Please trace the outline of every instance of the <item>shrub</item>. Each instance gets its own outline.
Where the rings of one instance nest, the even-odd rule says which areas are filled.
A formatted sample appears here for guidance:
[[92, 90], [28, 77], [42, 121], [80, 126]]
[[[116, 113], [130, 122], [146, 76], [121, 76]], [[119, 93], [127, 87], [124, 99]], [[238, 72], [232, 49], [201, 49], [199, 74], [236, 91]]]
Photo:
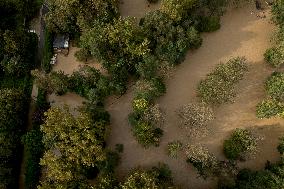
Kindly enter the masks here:
[[75, 57], [76, 57], [78, 61], [85, 62], [87, 62], [89, 58], [90, 58], [92, 57], [89, 51], [84, 48], [81, 49], [75, 53]]
[[160, 0], [146, 0], [150, 3], [156, 3]]
[[148, 123], [139, 121], [136, 125], [134, 125], [132, 129], [135, 137], [136, 137], [137, 141], [146, 148], [152, 145], [157, 146], [159, 145], [160, 138], [162, 137], [163, 133], [163, 132], [160, 128], [156, 128], [152, 125]]
[[245, 72], [247, 72], [248, 68], [246, 64], [246, 59], [239, 57], [229, 60], [227, 64], [221, 64], [216, 67], [211, 73], [207, 75], [207, 77], [199, 83], [197, 91], [199, 96], [205, 103], [214, 104], [220, 104], [228, 102], [233, 102], [233, 100], [236, 95], [235, 89], [235, 85], [244, 77]]
[[115, 149], [118, 153], [122, 153], [124, 149], [124, 145], [122, 144], [117, 144], [115, 145]]
[[196, 29], [194, 28], [196, 27], [190, 27], [187, 31], [187, 39], [189, 43], [189, 47], [193, 49], [198, 49], [201, 45], [203, 40], [202, 39], [200, 35]]
[[284, 2], [280, 0], [278, 1], [274, 1], [272, 8], [272, 16], [273, 20], [276, 24], [283, 25], [284, 23]]
[[68, 84], [69, 86], [68, 80], [68, 76], [66, 75], [61, 71], [57, 72], [52, 72], [49, 74], [49, 78], [50, 86], [51, 90], [57, 94], [57, 95], [61, 95], [65, 94], [68, 90]]
[[201, 103], [195, 103], [197, 104], [191, 103], [187, 105], [183, 106], [179, 112], [179, 116], [181, 117], [182, 121], [182, 126], [188, 128], [196, 128], [207, 127], [205, 126], [209, 123], [208, 122], [214, 119], [214, 114], [212, 109], [205, 104]]
[[284, 47], [280, 45], [276, 45], [278, 46], [275, 46], [269, 49], [267, 49], [264, 55], [265, 59], [266, 62], [273, 67], [277, 68], [281, 66], [282, 64], [283, 66], [284, 60]]
[[257, 150], [257, 140], [258, 140], [250, 131], [243, 129], [236, 129], [228, 140], [225, 140], [223, 150], [226, 157], [231, 160], [238, 160], [236, 159], [244, 160], [248, 158], [248, 156], [256, 152]]
[[146, 111], [149, 106], [149, 103], [146, 99], [142, 98], [141, 99], [137, 99], [133, 100], [132, 106], [133, 106], [134, 111], [142, 113], [142, 112]]
[[258, 104], [256, 110], [256, 116], [259, 118], [270, 118], [274, 116], [283, 115], [284, 111], [284, 104], [281, 103], [273, 99], [267, 99]]
[[147, 80], [140, 80], [136, 83], [135, 87], [134, 96], [135, 99], [143, 98], [149, 102], [160, 96], [166, 92], [166, 89], [164, 84], [160, 78], [153, 78], [155, 79]]
[[283, 155], [284, 151], [284, 137], [281, 137], [279, 140], [279, 145], [277, 147], [278, 152], [282, 155]]
[[279, 73], [275, 72], [268, 78], [265, 85], [267, 93], [274, 99], [279, 101], [284, 102], [284, 73]]
[[167, 149], [167, 153], [170, 157], [175, 158], [177, 158], [178, 153], [182, 148], [182, 143], [179, 141], [174, 141], [169, 143], [168, 142]]
[[192, 164], [197, 170], [200, 176], [201, 176], [204, 178], [206, 178], [210, 176], [214, 176], [218, 169], [218, 161], [216, 157], [210, 153], [209, 152], [205, 147], [200, 146], [188, 145], [186, 149], [187, 161], [187, 162]]
[[217, 30], [220, 29], [221, 26], [220, 21], [220, 17], [216, 16], [211, 16], [209, 17], [200, 17], [200, 18], [198, 26], [198, 30], [201, 32], [212, 32]]
[[52, 33], [47, 29], [45, 29], [44, 34], [45, 32], [44, 39], [45, 43], [43, 51], [43, 56], [41, 68], [42, 66], [42, 69], [46, 72], [44, 73], [49, 73], [51, 70], [51, 66], [50, 61], [53, 55], [52, 43], [53, 41]]

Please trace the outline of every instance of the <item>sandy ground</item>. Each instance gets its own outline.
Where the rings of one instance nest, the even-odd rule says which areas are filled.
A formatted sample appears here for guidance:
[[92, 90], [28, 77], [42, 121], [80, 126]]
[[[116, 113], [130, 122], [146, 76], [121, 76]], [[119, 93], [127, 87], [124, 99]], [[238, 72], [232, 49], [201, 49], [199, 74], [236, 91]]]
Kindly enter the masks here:
[[[66, 74], [70, 75], [75, 71], [79, 70], [80, 66], [88, 65], [89, 66], [94, 67], [101, 71], [101, 73], [106, 74], [106, 71], [102, 68], [100, 64], [94, 61], [91, 61], [87, 64], [77, 61], [74, 55], [76, 51], [80, 50], [79, 49], [75, 47], [70, 47], [69, 53], [67, 57], [62, 54], [58, 54], [57, 63], [53, 66], [52, 70], [55, 71], [62, 71]], [[82, 104], [85, 100], [84, 98], [76, 94], [72, 93], [67, 93], [67, 94], [60, 96], [58, 96], [54, 94], [48, 96], [48, 100], [51, 104], [51, 106], [59, 106], [68, 105], [72, 108], [70, 109], [74, 109], [78, 106], [81, 106]]]
[[119, 10], [120, 9], [121, 16], [125, 17], [127, 16], [131, 16], [135, 17], [139, 19], [145, 15], [145, 13], [155, 10], [159, 9], [160, 4], [160, 0], [159, 1], [158, 3], [154, 4], [150, 4], [146, 1], [148, 0], [120, 0]]
[[[279, 119], [257, 119], [255, 115], [256, 106], [265, 96], [263, 83], [273, 70], [264, 63], [263, 54], [267, 48], [271, 47], [270, 38], [274, 30], [274, 26], [270, 23], [269, 18], [261, 19], [250, 13], [256, 10], [251, 5], [246, 7], [228, 12], [222, 19], [222, 27], [219, 31], [208, 34], [203, 34], [204, 41], [202, 47], [194, 52], [189, 52], [186, 57], [184, 63], [177, 67], [173, 77], [166, 82], [167, 86], [167, 93], [157, 101], [165, 113], [166, 120], [163, 126], [164, 133], [160, 147], [154, 148], [144, 149], [137, 143], [132, 135], [130, 126], [126, 118], [131, 111], [132, 89], [118, 100], [109, 102], [107, 109], [111, 115], [111, 133], [108, 140], [108, 146], [113, 147], [118, 143], [124, 144], [124, 152], [119, 166], [117, 172], [120, 178], [126, 175], [128, 171], [137, 166], [143, 166], [145, 167], [155, 165], [159, 162], [163, 162], [168, 164], [173, 173], [176, 184], [188, 189], [207, 189], [214, 188], [215, 182], [211, 180], [204, 181], [203, 179], [199, 178], [192, 166], [186, 163], [184, 154], [181, 154], [178, 159], [171, 159], [166, 155], [165, 151], [167, 143], [176, 140], [180, 140], [185, 144], [189, 143], [194, 144], [200, 143], [204, 145], [219, 158], [223, 160], [222, 146], [223, 142], [235, 128], [246, 128], [254, 127], [267, 138], [260, 145], [260, 150], [257, 160], [250, 160], [239, 165], [242, 167], [249, 167], [255, 169], [259, 169], [263, 167], [266, 160], [276, 161], [279, 157], [276, 151], [279, 136], [284, 135], [284, 121]], [[179, 121], [176, 112], [180, 107], [196, 98], [196, 88], [200, 80], [205, 77], [207, 73], [221, 61], [226, 61], [235, 56], [244, 56], [250, 61], [250, 71], [238, 87], [240, 92], [234, 102], [236, 103], [223, 105], [216, 109], [216, 119], [212, 122], [209, 136], [197, 139], [188, 139], [186, 132], [178, 127]], [[132, 13], [132, 11], [128, 11], [123, 13], [126, 15]], [[141, 3], [140, 0], [136, 0], [137, 4]], [[125, 4], [126, 7], [130, 6]]]
[[54, 65], [52, 70], [55, 71], [62, 71], [66, 74], [68, 74], [70, 75], [75, 71], [79, 70], [80, 66], [88, 65], [89, 66], [94, 67], [99, 70], [103, 73], [107, 72], [102, 68], [100, 64], [94, 61], [88, 62], [88, 64], [87, 64], [77, 61], [74, 55], [79, 49], [80, 48], [74, 47], [70, 47], [68, 56], [64, 56], [63, 54], [58, 54], [57, 63]]

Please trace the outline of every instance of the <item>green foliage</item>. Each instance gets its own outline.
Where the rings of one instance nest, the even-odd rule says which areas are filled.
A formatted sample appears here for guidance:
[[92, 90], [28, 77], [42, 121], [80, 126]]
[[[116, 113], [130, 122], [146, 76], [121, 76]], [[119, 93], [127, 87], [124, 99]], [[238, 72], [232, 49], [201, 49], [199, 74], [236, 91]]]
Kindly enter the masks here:
[[30, 189], [37, 188], [35, 187], [39, 184], [39, 180], [41, 173], [41, 168], [39, 164], [41, 158], [43, 154], [44, 148], [44, 146], [42, 142], [42, 134], [39, 129], [39, 128], [35, 129], [34, 129], [27, 133], [23, 136], [22, 141], [25, 146], [25, 156], [26, 154], [25, 161], [25, 188]]
[[78, 61], [85, 62], [87, 62], [90, 57], [91, 59], [91, 55], [89, 51], [85, 49], [81, 49], [75, 53], [75, 57], [76, 57]]
[[272, 17], [273, 21], [277, 24], [282, 25], [284, 24], [284, 4], [283, 0], [278, 0], [274, 1], [272, 8]]
[[65, 72], [60, 71], [58, 72], [51, 72], [49, 75], [49, 83], [51, 91], [55, 92], [57, 95], [61, 95], [65, 94], [68, 90], [68, 77], [63, 73]]
[[256, 112], [256, 116], [259, 118], [270, 118], [275, 116], [279, 116], [283, 115], [284, 111], [284, 104], [277, 101], [273, 99], [266, 99], [268, 100], [264, 100], [257, 105]]
[[215, 176], [215, 175], [219, 168], [218, 165], [219, 164], [217, 158], [213, 155], [204, 147], [200, 146], [188, 145], [186, 148], [187, 162], [192, 164], [197, 170], [200, 176], [201, 176], [206, 179], [207, 177], [211, 176]]
[[117, 144], [115, 145], [115, 149], [118, 153], [122, 153], [124, 149], [124, 145], [122, 144]]
[[[46, 181], [41, 183], [41, 187], [45, 188], [52, 183], [58, 186], [67, 186], [75, 183], [78, 184], [86, 181], [86, 177], [82, 177], [86, 168], [93, 168], [99, 165], [104, 169], [110, 170], [116, 163], [117, 155], [116, 158], [111, 154], [104, 152], [104, 146], [106, 127], [106, 122], [103, 120], [94, 120], [94, 114], [85, 112], [85, 108], [79, 111], [79, 115], [75, 116], [71, 114], [69, 108], [65, 107], [64, 109], [54, 108], [49, 109], [46, 115], [45, 123], [41, 126], [41, 130], [43, 133], [43, 140], [46, 150], [40, 162], [41, 165], [46, 167], [49, 170], [46, 175]], [[88, 145], [88, 148], [84, 147]]]
[[182, 107], [182, 108], [179, 112], [179, 116], [182, 120], [182, 127], [191, 128], [201, 129], [202, 127], [206, 127], [209, 121], [213, 120], [214, 118], [214, 114], [212, 109], [205, 104], [201, 103], [195, 103], [197, 104], [192, 103]]
[[281, 137], [279, 140], [279, 145], [277, 147], [278, 152], [282, 155], [283, 155], [284, 151], [284, 137]]
[[167, 153], [170, 157], [175, 158], [177, 158], [178, 153], [182, 148], [183, 145], [182, 144], [180, 141], [175, 141], [168, 143], [167, 148]]
[[43, 56], [42, 60], [41, 67], [44, 71], [45, 73], [49, 73], [51, 70], [51, 66], [50, 62], [53, 55], [53, 37], [51, 32], [47, 29], [45, 29], [44, 32], [44, 41]]
[[[284, 60], [284, 47], [281, 45], [277, 45], [269, 49], [267, 49], [264, 55], [266, 62], [271, 65], [271, 66], [276, 68], [281, 66], [282, 64], [283, 66]], [[284, 41], [284, 36], [283, 39]]]
[[156, 3], [160, 0], [146, 0], [150, 3]]
[[281, 73], [275, 72], [267, 79], [265, 87], [266, 87], [266, 91], [269, 96], [278, 101], [283, 102], [284, 102], [284, 73]]
[[220, 64], [209, 74], [208, 74], [206, 78], [200, 82], [197, 92], [199, 97], [205, 102], [211, 104], [220, 104], [228, 102], [233, 102], [233, 100], [236, 95], [235, 86], [239, 81], [243, 79], [244, 75], [248, 69], [246, 62], [247, 61], [243, 58], [238, 57], [233, 59], [229, 60], [227, 64]]
[[166, 89], [164, 84], [161, 79], [157, 78], [154, 78], [150, 80], [140, 80], [135, 84], [134, 99], [144, 99], [148, 102], [149, 102], [162, 95], [166, 92]]
[[17, 167], [19, 164], [19, 152], [18, 148], [20, 147], [20, 137], [24, 128], [24, 122], [26, 114], [25, 105], [24, 101], [26, 100], [24, 95], [21, 90], [11, 89], [0, 89], [0, 112], [3, 116], [0, 119], [0, 157], [1, 161], [0, 166], [0, 188], [15, 188], [17, 184], [17, 179], [18, 171]]
[[95, 20], [99, 20], [102, 22], [109, 22], [118, 15], [118, 1], [114, 0], [87, 0], [82, 2], [78, 0], [66, 1], [63, 5], [60, 0], [48, 0], [47, 2], [50, 10], [46, 16], [47, 27], [52, 31], [59, 33], [68, 33], [73, 34], [87, 28], [94, 26]]
[[220, 29], [221, 26], [220, 21], [220, 17], [215, 16], [213, 16], [208, 17], [201, 17], [198, 25], [198, 31], [203, 32], [212, 32], [217, 30]]
[[241, 159], [239, 160], [244, 160], [250, 155], [256, 151], [257, 144], [257, 140], [256, 137], [254, 137], [250, 131], [242, 129], [236, 129], [232, 134], [229, 139], [225, 140], [223, 148], [224, 153], [227, 158], [231, 160], [236, 160]]
[[171, 172], [167, 165], [163, 164], [162, 164], [157, 167], [154, 167], [150, 170], [146, 170], [146, 171], [139, 168], [133, 171], [120, 186], [120, 188], [125, 189], [154, 188], [170, 188], [175, 189], [175, 187], [172, 180]]
[[152, 124], [145, 122], [139, 122], [135, 125], [133, 125], [132, 132], [133, 130], [133, 134], [136, 138], [138, 142], [146, 148], [152, 146], [150, 145], [159, 146], [160, 138], [162, 137], [163, 133], [163, 131], [159, 128], [155, 128]]
[[193, 7], [196, 1], [197, 0], [162, 0], [161, 8], [162, 12], [163, 12], [170, 16], [169, 17], [175, 21], [179, 21], [185, 18]]

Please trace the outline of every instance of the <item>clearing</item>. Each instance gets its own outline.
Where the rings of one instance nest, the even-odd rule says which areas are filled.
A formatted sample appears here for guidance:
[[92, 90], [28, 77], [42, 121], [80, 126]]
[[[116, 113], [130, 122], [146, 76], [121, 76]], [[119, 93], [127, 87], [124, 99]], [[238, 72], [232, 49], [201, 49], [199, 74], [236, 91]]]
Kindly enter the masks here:
[[[253, 5], [239, 9], [234, 9], [225, 14], [222, 19], [222, 28], [214, 33], [203, 34], [204, 41], [201, 48], [193, 52], [188, 53], [184, 62], [176, 68], [172, 77], [166, 81], [167, 89], [167, 93], [162, 97], [158, 101], [165, 114], [166, 119], [163, 126], [164, 134], [160, 146], [156, 148], [145, 149], [137, 143], [131, 132], [131, 127], [128, 123], [127, 118], [131, 110], [132, 89], [130, 88], [127, 93], [117, 100], [109, 100], [107, 104], [107, 109], [111, 115], [111, 133], [108, 140], [108, 146], [113, 147], [119, 143], [124, 145], [124, 151], [121, 159], [121, 163], [117, 169], [117, 173], [120, 178], [124, 176], [133, 168], [139, 166], [150, 166], [155, 165], [159, 162], [163, 162], [168, 164], [173, 173], [175, 183], [185, 188], [191, 189], [205, 189], [214, 188], [214, 181], [210, 180], [205, 181], [197, 176], [196, 172], [193, 167], [185, 162], [185, 155], [181, 153], [178, 159], [172, 159], [167, 156], [166, 151], [167, 143], [176, 140], [180, 140], [185, 144], [189, 143], [194, 144], [200, 143], [205, 146], [220, 159], [224, 158], [222, 151], [223, 142], [235, 128], [249, 128], [253, 127], [266, 138], [260, 145], [260, 151], [257, 155], [257, 159], [247, 161], [238, 165], [256, 169], [263, 168], [266, 160], [276, 161], [279, 157], [276, 148], [279, 137], [284, 134], [284, 121], [280, 119], [257, 119], [255, 115], [256, 104], [265, 98], [263, 83], [266, 79], [274, 70], [265, 64], [263, 57], [265, 50], [271, 46], [270, 38], [275, 28], [270, 21], [269, 11], [267, 17], [263, 19], [258, 18], [254, 12], [256, 11]], [[179, 120], [176, 111], [183, 105], [196, 99], [196, 88], [200, 80], [206, 76], [220, 61], [224, 62], [235, 56], [244, 56], [249, 60], [250, 66], [250, 71], [239, 85], [239, 91], [235, 103], [223, 105], [215, 110], [216, 118], [210, 125], [211, 127], [209, 135], [197, 140], [188, 138], [184, 130], [178, 128]], [[125, 1], [121, 7], [122, 15], [136, 16], [143, 15], [147, 9], [141, 5], [143, 1], [145, 6], [145, 0]]]
[[[156, 148], [145, 149], [137, 143], [135, 139], [132, 135], [131, 128], [127, 121], [128, 115], [131, 111], [132, 89], [130, 87], [127, 93], [118, 99], [111, 97], [107, 100], [106, 109], [111, 113], [111, 132], [107, 142], [109, 146], [113, 148], [117, 143], [124, 144], [124, 151], [121, 158], [121, 163], [117, 169], [117, 175], [121, 178], [127, 174], [132, 168], [139, 166], [148, 166], [157, 165], [158, 162], [163, 162], [168, 164], [173, 173], [175, 183], [187, 189], [205, 189], [214, 188], [215, 181], [211, 180], [204, 181], [203, 179], [197, 178], [197, 174], [193, 167], [185, 162], [185, 155], [181, 153], [177, 159], [172, 159], [167, 156], [166, 151], [167, 143], [176, 140], [180, 140], [185, 144], [196, 144], [200, 143], [205, 146], [220, 159], [224, 159], [222, 148], [223, 142], [235, 128], [250, 128], [252, 127], [265, 137], [260, 146], [260, 151], [256, 160], [251, 160], [238, 164], [242, 167], [248, 167], [254, 169], [258, 169], [263, 168], [266, 160], [276, 161], [279, 157], [276, 148], [278, 142], [278, 138], [284, 134], [284, 121], [280, 119], [257, 119], [255, 115], [255, 111], [257, 103], [264, 99], [265, 95], [263, 84], [265, 80], [274, 70], [266, 65], [263, 59], [263, 54], [271, 45], [270, 39], [275, 27], [270, 22], [268, 13], [268, 17], [263, 19], [258, 18], [254, 12], [256, 12], [255, 7], [251, 5], [241, 9], [234, 9], [225, 14], [222, 20], [222, 28], [216, 32], [202, 35], [204, 41], [201, 48], [193, 52], [189, 52], [186, 57], [184, 62], [176, 68], [172, 77], [166, 81], [167, 89], [167, 93], [157, 101], [167, 117], [163, 126], [164, 134], [160, 146]], [[210, 125], [211, 129], [209, 135], [202, 138], [194, 139], [187, 136], [186, 132], [178, 127], [179, 121], [176, 111], [183, 105], [196, 99], [196, 88], [200, 80], [206, 76], [220, 61], [224, 62], [235, 56], [244, 56], [250, 61], [250, 71], [239, 85], [239, 92], [234, 104], [227, 104], [215, 109], [216, 118]], [[125, 0], [120, 6], [122, 16], [134, 16], [140, 19], [146, 12], [160, 8], [159, 4], [148, 6], [145, 0]], [[57, 64], [52, 70], [57, 71], [61, 70], [68, 74], [72, 74], [73, 71], [77, 70], [82, 63], [76, 61], [74, 54], [77, 49], [71, 46], [70, 52], [68, 56], [59, 55]], [[84, 100], [82, 97], [68, 92], [66, 95], [61, 96], [49, 95], [49, 101], [54, 105], [58, 105], [67, 104], [74, 108], [82, 104]], [[89, 64], [99, 68], [98, 64]]]

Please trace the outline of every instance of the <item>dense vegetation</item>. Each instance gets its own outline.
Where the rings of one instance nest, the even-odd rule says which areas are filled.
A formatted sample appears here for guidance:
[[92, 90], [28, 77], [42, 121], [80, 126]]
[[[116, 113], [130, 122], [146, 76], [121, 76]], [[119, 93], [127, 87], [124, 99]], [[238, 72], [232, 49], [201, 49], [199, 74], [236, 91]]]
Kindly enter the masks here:
[[203, 102], [210, 104], [217, 105], [229, 102], [233, 102], [236, 95], [235, 87], [238, 82], [243, 79], [244, 75], [248, 70], [247, 64], [245, 58], [238, 57], [228, 61], [226, 64], [219, 64], [205, 79], [201, 81], [198, 87], [198, 95]]
[[0, 166], [0, 188], [6, 189], [11, 188], [17, 188], [20, 168], [20, 162], [22, 154], [21, 137], [26, 129], [28, 111], [31, 88], [31, 79], [29, 74], [30, 70], [34, 68], [36, 64], [37, 38], [35, 34], [27, 32], [29, 20], [36, 14], [41, 2], [34, 0], [21, 1], [15, 0], [4, 0], [0, 2], [0, 83], [0, 111], [3, 115], [0, 119], [0, 157], [1, 161]]
[[257, 137], [254, 136], [251, 131], [244, 129], [237, 129], [231, 134], [230, 138], [224, 141], [224, 145], [223, 150], [226, 157], [231, 160], [245, 160], [249, 158], [249, 156], [256, 152], [257, 148]]

